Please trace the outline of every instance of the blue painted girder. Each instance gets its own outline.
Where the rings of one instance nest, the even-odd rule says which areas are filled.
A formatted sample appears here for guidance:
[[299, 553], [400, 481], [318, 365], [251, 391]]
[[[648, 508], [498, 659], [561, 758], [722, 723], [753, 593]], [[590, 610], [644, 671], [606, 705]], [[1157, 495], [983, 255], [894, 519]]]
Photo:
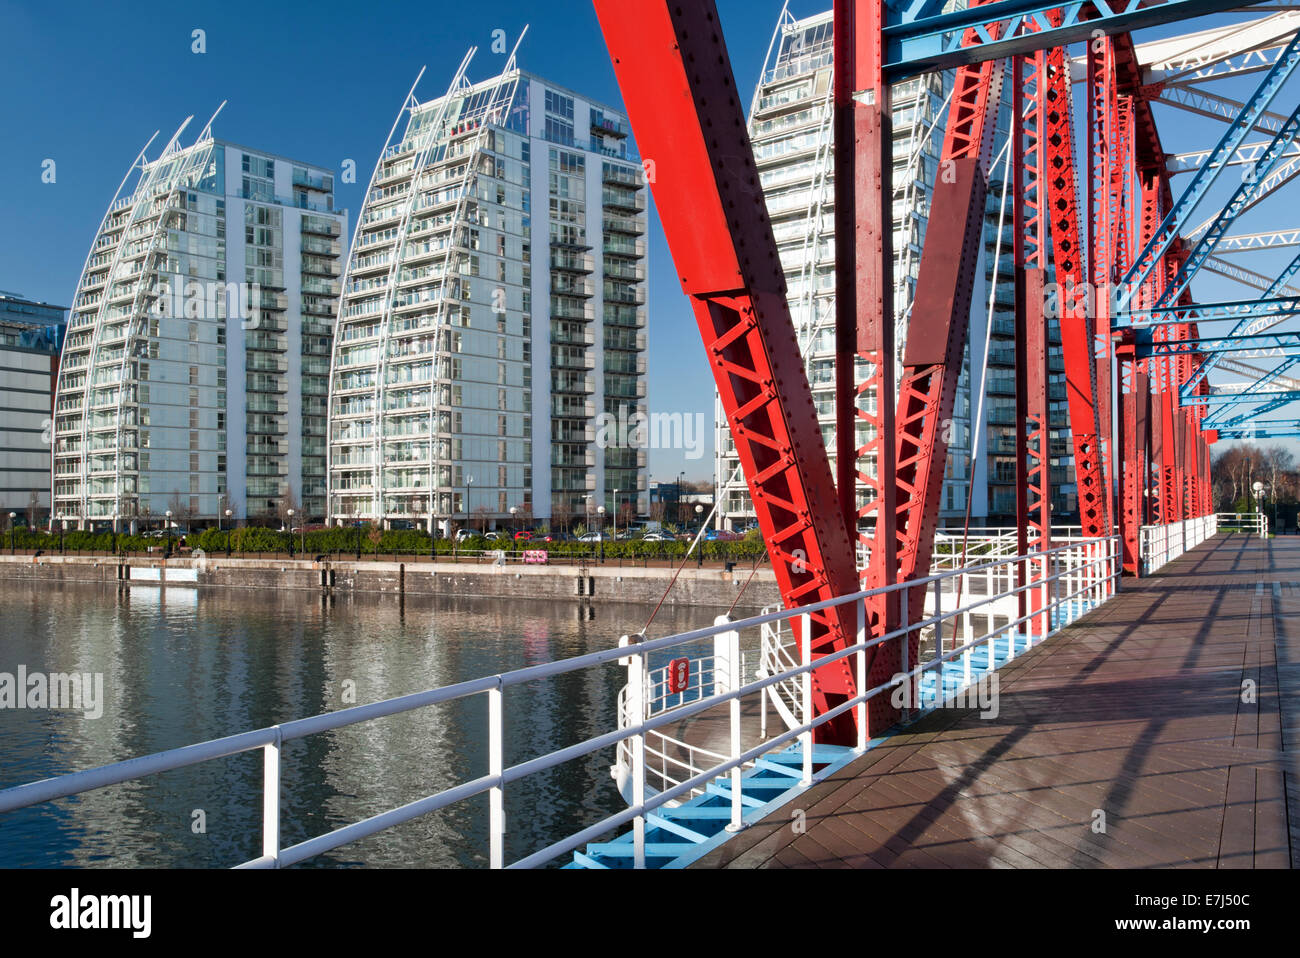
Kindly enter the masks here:
[[[1300, 315], [1300, 297], [1273, 297], [1248, 300], [1230, 301], [1167, 307], [1159, 310], [1150, 309], [1134, 310], [1127, 313], [1139, 344], [1145, 339], [1152, 339], [1151, 330], [1156, 326], [1169, 323], [1200, 323], [1235, 320], [1240, 324], [1264, 320], [1279, 321], [1293, 315]], [[1214, 337], [1220, 339], [1230, 339], [1241, 334], [1234, 332]], [[1177, 341], [1158, 344], [1170, 347], [1178, 346]], [[1259, 323], [1264, 328], [1271, 323]]]
[[[1135, 292], [1145, 284], [1154, 269], [1165, 262], [1165, 256], [1175, 239], [1182, 234], [1192, 213], [1220, 175], [1228, 160], [1254, 128], [1255, 123], [1265, 111], [1300, 62], [1300, 33], [1297, 33], [1268, 70], [1251, 96], [1246, 100], [1238, 117], [1227, 129], [1199, 167], [1159, 227], [1121, 279], [1118, 291], [1118, 304], [1122, 309], [1130, 303]], [[1121, 312], [1115, 319], [1121, 325], [1135, 320]]]
[[[937, 4], [886, 1], [884, 70], [889, 79], [898, 80], [917, 73], [996, 59], [1088, 39], [1098, 30], [1109, 35], [1248, 6], [1239, 0], [1104, 0], [1094, 3], [1029, 0], [1002, 0], [944, 14], [935, 12]], [[962, 46], [966, 28], [974, 29], [980, 42], [974, 45]], [[1048, 17], [1048, 11], [1059, 11], [1063, 20], [1058, 27]]]
[[[1288, 266], [1259, 298], [1263, 300], [1274, 299], [1289, 284], [1291, 280], [1300, 270], [1300, 254], [1298, 254]], [[1203, 360], [1181, 388], [1184, 399], [1200, 385], [1199, 384], [1218, 363], [1220, 354], [1214, 354]], [[1241, 319], [1229, 335], [1233, 336], [1262, 331], [1276, 321], [1267, 317], [1258, 317], [1250, 319]]]

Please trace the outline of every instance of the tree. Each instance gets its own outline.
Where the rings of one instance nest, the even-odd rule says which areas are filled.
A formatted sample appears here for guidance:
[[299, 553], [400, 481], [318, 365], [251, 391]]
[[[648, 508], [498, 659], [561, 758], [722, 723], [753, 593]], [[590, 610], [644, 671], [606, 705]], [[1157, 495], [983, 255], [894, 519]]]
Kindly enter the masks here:
[[475, 523], [478, 527], [480, 532], [486, 534], [488, 523], [488, 517], [491, 511], [485, 506], [477, 506], [473, 512]]
[[554, 527], [561, 530], [568, 531], [569, 525], [571, 518], [571, 510], [566, 499], [561, 498], [554, 500], [552, 508], [552, 523]]
[[1295, 456], [1282, 446], [1273, 446], [1263, 450], [1263, 470], [1266, 477], [1265, 481], [1269, 487], [1269, 494], [1275, 504], [1292, 499], [1290, 475], [1295, 468]]
[[179, 490], [173, 490], [168, 502], [168, 509], [172, 514], [171, 523], [182, 526], [188, 531], [193, 514], [190, 508], [188, 499], [182, 496]]
[[[283, 527], [290, 530], [295, 520], [301, 524], [305, 519], [292, 487], [287, 487], [284, 495], [279, 498], [276, 507], [276, 515]], [[289, 515], [291, 509], [294, 516]]]
[[[26, 510], [27, 528], [34, 531], [38, 519], [39, 507], [39, 494], [33, 490], [30, 494]], [[51, 510], [51, 518], [53, 514]]]

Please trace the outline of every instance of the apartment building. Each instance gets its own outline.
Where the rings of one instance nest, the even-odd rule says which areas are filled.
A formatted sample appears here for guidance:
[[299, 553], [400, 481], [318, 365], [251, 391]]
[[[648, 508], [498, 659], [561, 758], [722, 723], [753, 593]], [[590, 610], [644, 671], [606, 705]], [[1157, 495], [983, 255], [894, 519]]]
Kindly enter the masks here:
[[50, 509], [51, 440], [54, 393], [60, 351], [66, 327], [67, 308], [29, 300], [20, 294], [0, 290], [0, 515], [6, 526], [11, 512], [17, 522], [35, 524], [47, 520]]
[[210, 120], [190, 146], [181, 144], [189, 119], [151, 159], [145, 149], [131, 164], [96, 233], [74, 297], [57, 388], [54, 430], [53, 507], [55, 515], [86, 527], [136, 528], [162, 520], [169, 511], [176, 524], [232, 518], [274, 524], [291, 509], [308, 519], [324, 517], [328, 368], [339, 288], [341, 244], [347, 213], [334, 208], [331, 170], [213, 138]]
[[344, 280], [331, 377], [329, 463], [330, 519], [339, 523], [363, 520], [448, 531], [453, 524], [493, 525], [510, 519], [566, 524], [604, 505], [607, 511], [647, 511], [646, 454], [629, 430], [604, 428], [646, 414], [645, 187], [625, 117], [605, 105], [518, 69], [513, 54], [500, 74], [476, 83], [467, 79], [468, 55], [442, 96], [420, 103], [413, 88], [380, 155], [358, 220]]

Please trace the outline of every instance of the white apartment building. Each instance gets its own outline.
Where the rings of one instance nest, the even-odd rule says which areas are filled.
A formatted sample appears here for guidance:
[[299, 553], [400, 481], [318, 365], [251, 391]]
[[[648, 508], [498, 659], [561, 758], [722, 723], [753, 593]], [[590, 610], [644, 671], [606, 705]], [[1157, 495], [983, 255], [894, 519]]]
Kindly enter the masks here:
[[79, 525], [128, 529], [155, 523], [172, 511], [174, 523], [215, 522], [229, 510], [237, 520], [280, 522], [289, 507], [310, 519], [324, 517], [327, 385], [346, 212], [333, 209], [333, 175], [328, 169], [213, 139], [210, 120], [190, 146], [181, 145], [189, 119], [151, 160], [143, 150], [128, 170], [97, 232], [77, 287], [61, 361], [54, 422], [53, 514]]
[[563, 524], [599, 509], [646, 512], [646, 452], [617, 431], [612, 443], [600, 425], [646, 413], [645, 188], [624, 116], [601, 104], [518, 69], [512, 54], [500, 75], [474, 84], [467, 79], [468, 55], [444, 95], [421, 104], [412, 89], [377, 162], [357, 224], [344, 281], [330, 383], [329, 514], [333, 522], [367, 520], [447, 531], [452, 524], [495, 524], [512, 519]]

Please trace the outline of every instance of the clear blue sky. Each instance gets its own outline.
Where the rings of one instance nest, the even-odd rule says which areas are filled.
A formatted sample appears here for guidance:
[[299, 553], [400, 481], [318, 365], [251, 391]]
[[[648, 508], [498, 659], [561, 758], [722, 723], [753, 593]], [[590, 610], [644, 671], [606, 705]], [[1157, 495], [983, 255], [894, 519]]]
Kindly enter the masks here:
[[[504, 29], [512, 44], [525, 23], [531, 27], [520, 53], [521, 67], [615, 105], [622, 103], [591, 3], [586, 0], [477, 4], [392, 0], [371, 4], [326, 0], [310, 3], [115, 3], [80, 0], [53, 5], [0, 1], [0, 131], [0, 287], [63, 306], [69, 303], [93, 233], [127, 166], [155, 129], [164, 139], [191, 113], [199, 127], [223, 99], [229, 102], [215, 129], [216, 136], [338, 170], [346, 159], [356, 160], [359, 184], [339, 184], [338, 202], [355, 222], [366, 180], [404, 95], [422, 65], [429, 66], [420, 93], [425, 99], [441, 93], [468, 46], [479, 46], [471, 78], [484, 78], [500, 68], [502, 57], [491, 52], [492, 30]], [[702, 413], [709, 427], [704, 458], [688, 461], [680, 450], [651, 450], [651, 477], [669, 479], [684, 469], [690, 479], [711, 476], [712, 387], [691, 312], [680, 290], [656, 217], [651, 214], [649, 396], [652, 411]], [[781, 5], [780, 0], [718, 0], [739, 89], [753, 90]], [[1220, 127], [1163, 110], [1158, 118], [1173, 150], [1209, 146]], [[792, 12], [804, 17], [828, 8], [831, 0], [793, 0]], [[191, 52], [194, 29], [206, 31], [206, 54]], [[56, 161], [56, 183], [41, 183], [42, 162]], [[1230, 292], [1198, 285], [1197, 294], [1207, 300]], [[1209, 17], [1196, 23], [1196, 30], [1224, 20]]]

